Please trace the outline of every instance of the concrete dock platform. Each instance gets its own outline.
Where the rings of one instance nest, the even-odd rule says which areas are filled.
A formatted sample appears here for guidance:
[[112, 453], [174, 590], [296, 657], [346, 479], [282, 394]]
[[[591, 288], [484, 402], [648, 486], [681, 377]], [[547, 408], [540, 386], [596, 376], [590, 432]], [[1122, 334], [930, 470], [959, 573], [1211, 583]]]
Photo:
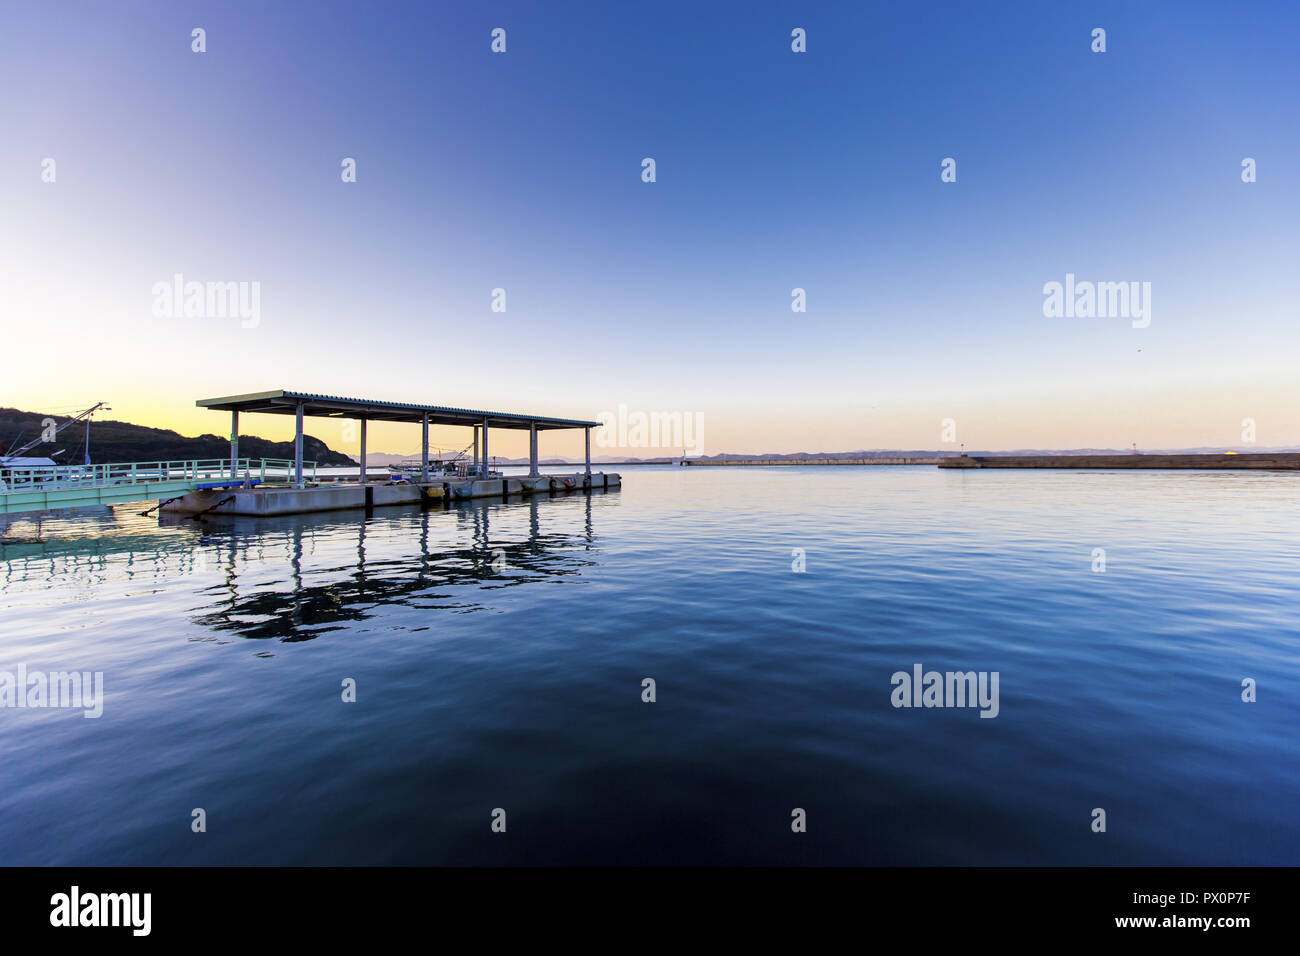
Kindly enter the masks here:
[[427, 505], [470, 499], [575, 492], [591, 489], [613, 489], [621, 486], [621, 475], [594, 471], [590, 476], [583, 474], [507, 477], [488, 479], [452, 479], [422, 483], [333, 483], [301, 488], [264, 486], [245, 489], [207, 489], [191, 492], [162, 506], [162, 512], [174, 514], [210, 513], [218, 515], [273, 516], [400, 505], [422, 504]]

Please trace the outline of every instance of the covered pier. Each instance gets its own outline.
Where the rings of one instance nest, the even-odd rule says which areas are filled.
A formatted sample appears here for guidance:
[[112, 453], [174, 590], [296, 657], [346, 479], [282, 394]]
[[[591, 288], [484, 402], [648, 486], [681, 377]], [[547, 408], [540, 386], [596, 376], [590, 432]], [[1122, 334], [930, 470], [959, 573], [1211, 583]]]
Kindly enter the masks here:
[[[284, 514], [389, 504], [407, 504], [422, 498], [441, 499], [483, 497], [550, 491], [617, 487], [621, 483], [618, 474], [591, 474], [591, 429], [602, 424], [597, 421], [336, 396], [284, 390], [271, 391], [197, 400], [196, 406], [231, 413], [230, 452], [232, 467], [239, 461], [240, 414], [275, 414], [295, 417], [294, 459], [289, 487], [244, 488], [221, 497], [197, 492], [167, 506], [168, 511], [241, 514]], [[359, 423], [360, 475], [358, 483], [311, 487], [307, 481], [303, 457], [304, 420], [308, 418], [351, 419]], [[372, 421], [408, 423], [421, 426], [421, 452], [418, 475], [413, 468], [401, 482], [374, 482], [367, 474], [367, 425]], [[583, 429], [586, 460], [582, 474], [542, 476], [538, 468], [538, 435], [544, 430]], [[455, 477], [430, 473], [430, 425], [455, 425], [472, 430], [473, 459], [466, 458]], [[490, 436], [495, 428], [530, 432], [528, 477], [508, 477], [490, 472]]]
[[491, 427], [530, 431], [530, 477], [538, 477], [538, 431], [582, 428], [585, 433], [585, 475], [591, 475], [590, 430], [601, 422], [457, 408], [445, 406], [411, 404], [278, 390], [250, 394], [197, 400], [197, 406], [231, 413], [231, 460], [238, 458], [239, 415], [243, 413], [294, 415], [296, 420], [294, 447], [295, 483], [303, 487], [302, 443], [304, 417], [316, 417], [333, 419], [348, 418], [359, 421], [361, 481], [366, 482], [367, 426], [368, 421], [403, 422], [422, 425], [421, 480], [429, 481], [429, 425], [455, 425], [473, 429], [473, 468], [480, 477], [488, 477], [489, 433]]

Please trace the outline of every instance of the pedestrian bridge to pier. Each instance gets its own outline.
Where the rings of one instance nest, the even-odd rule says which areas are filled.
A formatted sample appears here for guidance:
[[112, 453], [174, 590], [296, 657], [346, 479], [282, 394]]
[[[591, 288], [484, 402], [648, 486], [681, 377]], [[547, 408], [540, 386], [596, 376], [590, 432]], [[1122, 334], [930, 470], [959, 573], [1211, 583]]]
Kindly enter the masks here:
[[[288, 459], [227, 459], [112, 463], [79, 466], [73, 465], [0, 467], [0, 514], [41, 511], [92, 505], [170, 498], [205, 489], [229, 488], [238, 485], [289, 482], [295, 475], [295, 462]], [[316, 463], [310, 462], [304, 467], [314, 477]]]

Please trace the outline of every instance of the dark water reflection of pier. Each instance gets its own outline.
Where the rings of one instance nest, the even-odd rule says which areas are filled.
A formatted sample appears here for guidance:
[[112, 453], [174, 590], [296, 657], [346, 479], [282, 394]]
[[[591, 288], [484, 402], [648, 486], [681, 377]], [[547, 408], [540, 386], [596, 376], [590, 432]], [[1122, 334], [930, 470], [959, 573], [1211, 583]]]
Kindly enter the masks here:
[[[559, 576], [572, 576], [597, 563], [589, 553], [595, 545], [590, 496], [582, 495], [583, 521], [581, 533], [543, 529], [542, 511], [556, 505], [533, 498], [510, 503], [465, 502], [444, 510], [426, 510], [405, 519], [380, 517], [352, 522], [356, 560], [348, 565], [309, 569], [304, 566], [313, 526], [300, 517], [261, 521], [245, 530], [252, 519], [226, 519], [224, 529], [215, 522], [210, 539], [225, 570], [224, 585], [206, 588], [205, 596], [224, 590], [224, 599], [200, 612], [195, 621], [216, 632], [231, 632], [247, 638], [300, 642], [370, 616], [375, 606], [399, 604], [437, 611], [465, 612], [483, 609], [477, 597], [482, 589], [524, 586]], [[275, 532], [282, 523], [290, 547], [286, 586], [269, 588], [262, 584], [241, 589], [240, 572], [249, 548], [261, 544], [266, 534]], [[395, 556], [384, 549], [372, 557], [368, 543], [379, 528], [389, 523], [397, 533], [413, 533], [419, 549], [413, 554]], [[492, 524], [520, 509], [527, 509], [528, 532], [521, 540], [493, 540]], [[458, 543], [449, 545], [439, 523], [454, 520]], [[341, 528], [337, 518], [329, 521], [331, 542], [339, 543]]]

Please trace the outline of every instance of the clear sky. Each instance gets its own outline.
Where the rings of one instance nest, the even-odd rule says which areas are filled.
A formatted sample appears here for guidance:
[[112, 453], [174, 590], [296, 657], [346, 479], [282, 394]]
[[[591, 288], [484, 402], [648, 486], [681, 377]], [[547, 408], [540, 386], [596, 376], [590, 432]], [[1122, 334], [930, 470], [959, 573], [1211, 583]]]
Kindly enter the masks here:
[[[0, 322], [0, 404], [42, 411], [108, 400], [117, 418], [193, 433], [227, 431], [227, 417], [193, 408], [196, 398], [280, 388], [586, 418], [619, 408], [700, 415], [704, 453], [940, 447], [942, 419], [972, 448], [1241, 445], [1242, 419], [1255, 420], [1259, 445], [1300, 445], [1300, 179], [1300, 5], [1293, 2], [703, 3], [332, 3], [14, 0], [0, 7]], [[1128, 318], [1045, 317], [1043, 286], [1070, 273], [1086, 281], [1151, 283], [1150, 326], [1136, 329]], [[156, 315], [154, 286], [179, 274], [187, 281], [260, 283], [259, 319]], [[418, 447], [418, 428], [392, 426], [372, 432], [371, 450], [403, 452]], [[246, 432], [284, 438], [289, 420], [252, 415]], [[580, 438], [546, 434], [542, 454], [580, 454]], [[353, 450], [334, 421], [308, 429], [337, 448]], [[500, 435], [494, 453], [524, 454], [524, 437]], [[807, 312], [791, 312], [793, 288], [806, 289]], [[792, 52], [792, 29], [806, 29], [807, 53]], [[956, 159], [957, 182], [940, 181], [944, 158]], [[1243, 158], [1256, 160], [1257, 182], [1242, 182]], [[356, 183], [342, 182], [342, 160], [356, 159]], [[490, 50], [495, 27], [506, 29], [506, 52]], [[192, 52], [194, 27], [206, 30], [206, 53]], [[656, 160], [656, 182], [642, 182], [643, 158]], [[1106, 29], [1106, 53], [1092, 52], [1095, 27]], [[491, 311], [494, 288], [506, 290], [506, 312]]]

